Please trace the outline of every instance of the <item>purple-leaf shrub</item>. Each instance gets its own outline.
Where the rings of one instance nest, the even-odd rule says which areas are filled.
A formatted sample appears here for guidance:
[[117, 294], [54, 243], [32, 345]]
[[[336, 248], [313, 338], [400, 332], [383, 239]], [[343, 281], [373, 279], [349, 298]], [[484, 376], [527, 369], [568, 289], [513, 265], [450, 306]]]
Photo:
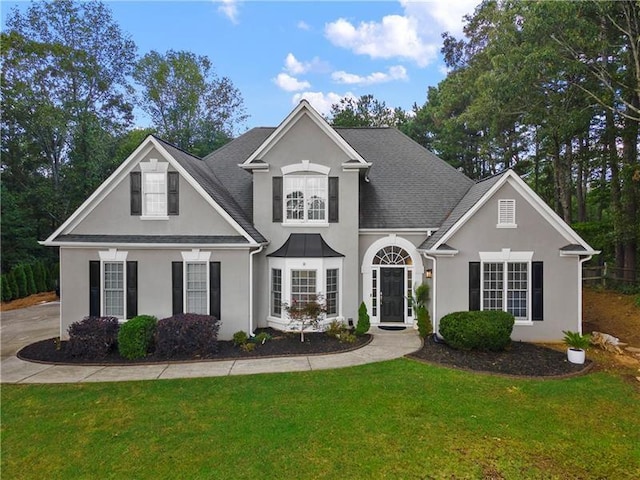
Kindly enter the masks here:
[[220, 322], [215, 316], [188, 313], [184, 314], [178, 314], [158, 321], [155, 336], [155, 352], [158, 357], [169, 358], [180, 356], [205, 356], [216, 353], [218, 349], [217, 338]]

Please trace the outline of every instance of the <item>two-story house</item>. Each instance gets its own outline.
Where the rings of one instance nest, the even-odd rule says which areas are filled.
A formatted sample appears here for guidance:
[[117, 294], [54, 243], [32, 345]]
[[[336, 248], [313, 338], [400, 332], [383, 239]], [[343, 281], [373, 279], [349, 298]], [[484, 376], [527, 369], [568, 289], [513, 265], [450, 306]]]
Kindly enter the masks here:
[[516, 317], [513, 339], [541, 341], [558, 340], [564, 330], [581, 330], [581, 265], [596, 253], [511, 170], [476, 183], [394, 128], [332, 128], [304, 99], [277, 128], [254, 128], [201, 160], [154, 136], [149, 136], [43, 245], [60, 247], [61, 336], [66, 338], [69, 325], [88, 315], [111, 315], [125, 320], [143, 312], [162, 318], [178, 312], [207, 313], [221, 318], [220, 338], [230, 338], [235, 331], [267, 326], [285, 330], [291, 325], [282, 304], [307, 300], [311, 294], [320, 294], [327, 300], [326, 322], [356, 320], [359, 303], [365, 302], [373, 325], [414, 326], [414, 315], [407, 298], [415, 286], [426, 281], [431, 287], [431, 314], [436, 330], [440, 317], [453, 311], [476, 309], [506, 309]]

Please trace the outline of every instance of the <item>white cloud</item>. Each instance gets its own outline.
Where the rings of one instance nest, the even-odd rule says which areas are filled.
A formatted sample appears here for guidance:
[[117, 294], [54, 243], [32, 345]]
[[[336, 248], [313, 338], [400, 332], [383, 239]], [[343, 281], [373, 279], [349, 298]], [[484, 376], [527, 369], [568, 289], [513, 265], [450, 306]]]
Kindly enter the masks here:
[[417, 19], [420, 25], [424, 27], [435, 24], [438, 30], [438, 35], [443, 32], [446, 31], [456, 36], [461, 36], [463, 24], [463, 16], [467, 14], [472, 14], [480, 0], [430, 0], [427, 2], [417, 2], [414, 0], [400, 0], [400, 3], [404, 9], [406, 15]]
[[292, 104], [297, 105], [302, 99], [306, 99], [319, 113], [325, 116], [329, 115], [333, 104], [338, 104], [342, 98], [356, 98], [350, 91], [342, 95], [332, 92], [325, 93], [321, 92], [308, 92], [296, 93], [292, 99]]
[[284, 90], [290, 92], [298, 91], [310, 88], [311, 84], [306, 81], [301, 81], [285, 73], [279, 73], [277, 77], [273, 79], [274, 83], [279, 87]]
[[301, 30], [309, 31], [311, 28], [305, 21], [301, 20], [297, 22], [297, 28]]
[[447, 31], [456, 36], [460, 36], [463, 25], [462, 15], [473, 12], [478, 0], [431, 0], [427, 2], [411, 0], [399, 0], [404, 11], [404, 15], [386, 15], [379, 21], [365, 21], [355, 24], [343, 18], [325, 24], [325, 36], [334, 45], [348, 49], [357, 54], [370, 56], [372, 58], [398, 58], [411, 60], [421, 67], [425, 67], [435, 60], [442, 44], [441, 33]]
[[238, 22], [238, 17], [239, 13], [238, 8], [238, 4], [237, 0], [215, 0], [213, 1], [220, 4], [217, 10], [228, 18], [232, 23], [237, 24]]
[[329, 65], [315, 56], [311, 61], [303, 62], [300, 61], [290, 52], [285, 59], [285, 70], [293, 75], [298, 75], [311, 72], [323, 73], [329, 70]]
[[443, 76], [447, 76], [450, 72], [450, 69], [444, 64], [442, 64], [438, 66], [438, 70]]
[[406, 68], [399, 65], [390, 67], [387, 73], [381, 72], [375, 72], [363, 77], [356, 74], [352, 74], [344, 71], [337, 71], [332, 73], [332, 79], [338, 83], [364, 85], [369, 85], [389, 82], [396, 80], [407, 80], [408, 78]]

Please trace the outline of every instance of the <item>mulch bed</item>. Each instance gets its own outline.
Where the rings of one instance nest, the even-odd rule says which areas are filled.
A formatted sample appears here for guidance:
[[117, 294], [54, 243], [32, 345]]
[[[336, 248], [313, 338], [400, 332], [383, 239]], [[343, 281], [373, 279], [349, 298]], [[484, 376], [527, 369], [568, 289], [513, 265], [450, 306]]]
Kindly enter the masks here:
[[245, 352], [231, 341], [218, 341], [218, 351], [212, 354], [195, 357], [191, 356], [187, 357], [158, 358], [152, 354], [142, 359], [132, 360], [121, 357], [117, 351], [110, 352], [106, 357], [98, 359], [90, 359], [74, 357], [65, 351], [66, 341], [60, 342], [62, 348], [56, 349], [57, 339], [53, 338], [30, 344], [19, 351], [17, 356], [24, 360], [57, 364], [110, 365], [124, 365], [175, 362], [253, 358], [305, 355], [312, 355], [343, 352], [353, 350], [366, 345], [371, 342], [372, 336], [368, 334], [358, 337], [354, 344], [341, 343], [336, 339], [323, 333], [304, 333], [305, 342], [300, 342], [300, 333], [287, 333], [268, 328], [256, 330], [256, 333], [265, 332], [273, 336], [263, 344], [257, 344], [254, 350], [250, 352]]
[[434, 341], [433, 336], [425, 339], [423, 348], [407, 356], [408, 357], [428, 362], [465, 370], [477, 371], [512, 376], [537, 377], [549, 377], [568, 376], [586, 372], [592, 367], [592, 362], [588, 359], [583, 366], [571, 363], [567, 359], [566, 353], [539, 345], [523, 342], [512, 342], [507, 351], [500, 352], [463, 351], [454, 349], [443, 343]]

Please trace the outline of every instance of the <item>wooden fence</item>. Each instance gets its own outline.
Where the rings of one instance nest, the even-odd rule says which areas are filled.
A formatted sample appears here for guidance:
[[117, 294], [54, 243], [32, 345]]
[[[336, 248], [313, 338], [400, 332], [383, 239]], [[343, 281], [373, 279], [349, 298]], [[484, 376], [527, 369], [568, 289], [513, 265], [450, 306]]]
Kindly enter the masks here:
[[601, 286], [607, 288], [612, 288], [626, 285], [631, 286], [640, 284], [640, 276], [637, 271], [633, 269], [618, 268], [604, 262], [602, 265], [584, 265], [582, 274], [583, 276], [583, 284], [589, 286]]

